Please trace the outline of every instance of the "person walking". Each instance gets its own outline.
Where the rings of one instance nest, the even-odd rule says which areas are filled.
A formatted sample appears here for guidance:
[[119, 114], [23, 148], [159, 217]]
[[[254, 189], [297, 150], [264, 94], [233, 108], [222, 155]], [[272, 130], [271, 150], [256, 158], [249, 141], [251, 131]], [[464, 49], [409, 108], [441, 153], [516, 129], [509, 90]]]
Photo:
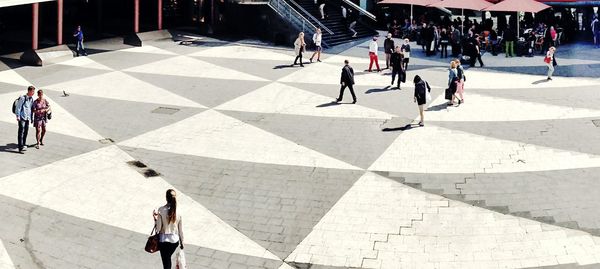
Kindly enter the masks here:
[[431, 88], [428, 83], [420, 78], [420, 76], [416, 75], [413, 80], [414, 85], [415, 83], [414, 98], [414, 102], [417, 103], [419, 110], [420, 118], [420, 122], [417, 124], [422, 127], [424, 126], [424, 105], [427, 103], [428, 96], [430, 94]]
[[33, 124], [36, 129], [36, 140], [37, 142], [35, 148], [39, 150], [39, 146], [44, 146], [43, 140], [46, 132], [46, 125], [49, 118], [49, 114], [51, 111], [50, 105], [44, 97], [43, 90], [39, 89], [37, 92], [38, 99], [34, 100], [32, 105], [33, 119]]
[[470, 66], [475, 68], [475, 64], [477, 60], [478, 61], [480, 65], [480, 67], [484, 67], [484, 64], [481, 57], [480, 45], [478, 39], [479, 41], [479, 35], [475, 35], [470, 38], [471, 49], [470, 62]]
[[292, 66], [295, 66], [299, 59], [299, 65], [302, 67], [304, 67], [302, 57], [302, 52], [303, 54], [305, 48], [304, 33], [302, 32], [300, 32], [297, 39], [295, 40], [294, 45], [294, 49], [296, 56], [296, 57]]
[[354, 29], [357, 23], [358, 18], [355, 11], [352, 11], [352, 9], [348, 9], [348, 16], [350, 23], [348, 27], [349, 31], [353, 34], [352, 37], [352, 38], [356, 38], [357, 36], [357, 31]]
[[380, 72], [381, 70], [378, 63], [378, 51], [377, 36], [374, 36], [369, 44], [369, 54], [370, 62], [368, 71], [371, 72], [372, 72], [372, 67], [374, 62], [377, 68], [377, 72]]
[[505, 30], [503, 34], [503, 38], [505, 41], [505, 57], [515, 57], [514, 48], [516, 37], [515, 33], [510, 26], [507, 25], [507, 27]]
[[[449, 100], [448, 106], [450, 106], [454, 105], [456, 97], [457, 88], [457, 84], [459, 80], [458, 76], [458, 72], [456, 64], [454, 61], [451, 61], [450, 64], [448, 80], [448, 87], [447, 91], [449, 91], [450, 92], [446, 94], [446, 99]], [[458, 104], [460, 104], [462, 100], [458, 99]]]
[[459, 97], [460, 97], [459, 102], [460, 103], [464, 103], [464, 86], [466, 79], [465, 72], [461, 64], [459, 59], [454, 59], [454, 62], [456, 66], [457, 74], [457, 83], [456, 87], [457, 89], [456, 91]]
[[594, 16], [594, 18], [591, 24], [591, 27], [594, 39], [595, 46], [596, 48], [600, 48], [600, 21], [598, 17], [599, 16]]
[[29, 125], [32, 120], [32, 116], [33, 96], [35, 91], [35, 87], [29, 86], [26, 94], [20, 97], [15, 101], [16, 103], [14, 108], [16, 119], [18, 123], [18, 136], [17, 134], [18, 142], [18, 152], [22, 154], [27, 147], [26, 141], [28, 135]]
[[395, 50], [395, 46], [393, 38], [391, 33], [388, 33], [386, 38], [384, 41], [384, 46], [386, 61], [386, 68], [384, 69], [388, 69], [390, 68], [390, 64], [391, 56], [394, 52]]
[[322, 50], [322, 45], [321, 47], [322, 39], [322, 33], [320, 28], [317, 28], [315, 33], [313, 35], [313, 41], [315, 45], [315, 51], [313, 54], [310, 58], [310, 62], [312, 63], [315, 56], [316, 54], [317, 58], [317, 62], [321, 62], [320, 58]]
[[401, 89], [400, 84], [401, 86], [401, 82], [405, 82], [406, 80], [406, 74], [403, 67], [403, 54], [400, 46], [396, 46], [395, 51], [391, 56], [392, 79], [391, 86], [392, 87], [394, 86], [394, 82], [397, 75], [398, 77], [397, 87], [399, 90]]
[[446, 31], [446, 28], [442, 28], [440, 36], [440, 43], [441, 51], [440, 49], [441, 58], [447, 58], [448, 56], [448, 52], [447, 48], [449, 44], [450, 40], [450, 36], [449, 35]]
[[337, 98], [335, 102], [338, 103], [342, 101], [345, 88], [348, 87], [353, 98], [353, 103], [354, 105], [357, 101], [355, 93], [353, 89], [353, 85], [355, 84], [354, 77], [354, 73], [353, 68], [349, 65], [349, 61], [345, 59], [344, 63], [346, 63], [342, 69], [340, 81], [341, 86], [340, 89], [339, 97]]
[[555, 66], [557, 66], [555, 55], [556, 48], [552, 46], [549, 49], [544, 60], [548, 68], [547, 75], [547, 79], [548, 81], [552, 80], [552, 76], [555, 70]]
[[406, 72], [410, 59], [411, 50], [410, 43], [409, 44], [410, 40], [407, 38], [404, 39], [404, 43], [401, 47], [401, 49], [403, 56], [403, 68], [404, 72]]
[[326, 0], [317, 0], [317, 3], [320, 15], [321, 15], [321, 19], [324, 20], [326, 16], [325, 11]]
[[182, 222], [182, 217], [177, 212], [177, 202], [175, 190], [170, 189], [166, 191], [166, 205], [160, 207], [157, 212], [155, 209], [153, 212], [153, 218], [155, 222], [155, 227], [159, 234], [159, 249], [162, 262], [164, 269], [172, 269], [172, 255], [178, 246], [184, 250]]
[[83, 43], [84, 41], [84, 35], [81, 26], [77, 26], [76, 31], [73, 36], [76, 38], [76, 52], [77, 56], [84, 55], [82, 56], [87, 56], [87, 52], [86, 51]]

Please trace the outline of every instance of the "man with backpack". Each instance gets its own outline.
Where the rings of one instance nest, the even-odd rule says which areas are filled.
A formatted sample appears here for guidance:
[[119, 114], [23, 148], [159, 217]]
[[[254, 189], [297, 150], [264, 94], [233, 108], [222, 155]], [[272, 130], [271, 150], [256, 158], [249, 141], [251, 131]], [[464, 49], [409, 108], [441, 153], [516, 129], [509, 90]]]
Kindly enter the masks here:
[[18, 125], [18, 149], [19, 153], [23, 154], [23, 150], [27, 148], [26, 142], [28, 133], [29, 126], [32, 121], [32, 105], [34, 101], [32, 97], [35, 92], [35, 87], [29, 86], [27, 90], [27, 94], [19, 97], [13, 104], [13, 113], [15, 114]]

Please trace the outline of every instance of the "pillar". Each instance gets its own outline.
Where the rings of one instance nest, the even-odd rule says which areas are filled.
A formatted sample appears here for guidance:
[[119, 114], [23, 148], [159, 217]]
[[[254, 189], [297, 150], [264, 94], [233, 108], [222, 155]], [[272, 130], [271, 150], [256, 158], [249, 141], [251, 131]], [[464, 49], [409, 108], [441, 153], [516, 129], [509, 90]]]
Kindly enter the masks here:
[[134, 0], [134, 32], [137, 33], [139, 32], [139, 0]]
[[158, 30], [162, 30], [162, 13], [163, 7], [162, 9], [163, 3], [162, 5], [162, 0], [158, 0]]
[[57, 0], [57, 45], [62, 45], [63, 43], [63, 0]]
[[38, 47], [38, 39], [39, 19], [39, 3], [33, 3], [32, 6], [32, 49], [37, 51]]

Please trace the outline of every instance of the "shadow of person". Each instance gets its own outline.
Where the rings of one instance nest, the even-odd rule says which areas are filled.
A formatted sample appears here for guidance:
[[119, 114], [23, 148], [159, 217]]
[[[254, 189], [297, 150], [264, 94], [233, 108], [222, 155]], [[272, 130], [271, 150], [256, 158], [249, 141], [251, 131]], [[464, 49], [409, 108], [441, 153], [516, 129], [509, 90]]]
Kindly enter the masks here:
[[337, 106], [343, 104], [339, 102], [331, 101], [332, 102], [321, 104], [316, 106], [317, 108], [321, 108], [333, 106]]
[[540, 79], [542, 80], [535, 81], [530, 84], [535, 85], [548, 82], [550, 81], [547, 79]]
[[14, 143], [10, 143], [3, 146], [0, 146], [0, 152], [14, 153], [18, 153], [18, 145]]
[[446, 109], [447, 109], [448, 105], [447, 103], [443, 103], [435, 106], [428, 107], [425, 111], [440, 111]]
[[272, 69], [279, 69], [290, 68], [294, 68], [295, 66], [296, 65], [287, 64], [285, 65], [278, 65], [273, 67]]
[[401, 127], [389, 128], [384, 128], [383, 127], [382, 132], [388, 132], [401, 131], [405, 131], [409, 130], [413, 128], [413, 126], [412, 124], [408, 124], [406, 125]]
[[383, 88], [373, 88], [366, 91], [365, 94], [367, 94], [383, 92], [394, 90], [396, 89], [400, 90], [402, 90], [396, 87], [387, 86]]

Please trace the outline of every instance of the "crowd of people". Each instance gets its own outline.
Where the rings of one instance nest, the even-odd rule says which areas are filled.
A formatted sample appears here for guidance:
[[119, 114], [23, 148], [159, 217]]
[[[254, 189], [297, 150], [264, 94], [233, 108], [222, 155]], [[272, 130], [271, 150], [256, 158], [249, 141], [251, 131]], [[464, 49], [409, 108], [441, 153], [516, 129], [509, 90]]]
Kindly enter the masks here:
[[[562, 30], [558, 30], [555, 26], [540, 22], [534, 27], [522, 21], [523, 25], [531, 28], [524, 28], [522, 33], [508, 23], [504, 16], [499, 16], [496, 26], [490, 18], [481, 23], [476, 20], [467, 19], [463, 22], [460, 17], [452, 20], [447, 16], [437, 23], [425, 21], [423, 16], [420, 21], [405, 19], [402, 24], [397, 20], [392, 20], [388, 28], [393, 37], [402, 38], [408, 38], [417, 42], [428, 57], [438, 54], [442, 58], [452, 57], [460, 59], [472, 66], [479, 62], [479, 66], [484, 66], [481, 56], [483, 52], [489, 52], [496, 57], [500, 52], [505, 52], [505, 57], [526, 56], [530, 57], [537, 53], [544, 55], [548, 52], [549, 48], [558, 46], [562, 37]], [[600, 22], [597, 28], [600, 36]]]

